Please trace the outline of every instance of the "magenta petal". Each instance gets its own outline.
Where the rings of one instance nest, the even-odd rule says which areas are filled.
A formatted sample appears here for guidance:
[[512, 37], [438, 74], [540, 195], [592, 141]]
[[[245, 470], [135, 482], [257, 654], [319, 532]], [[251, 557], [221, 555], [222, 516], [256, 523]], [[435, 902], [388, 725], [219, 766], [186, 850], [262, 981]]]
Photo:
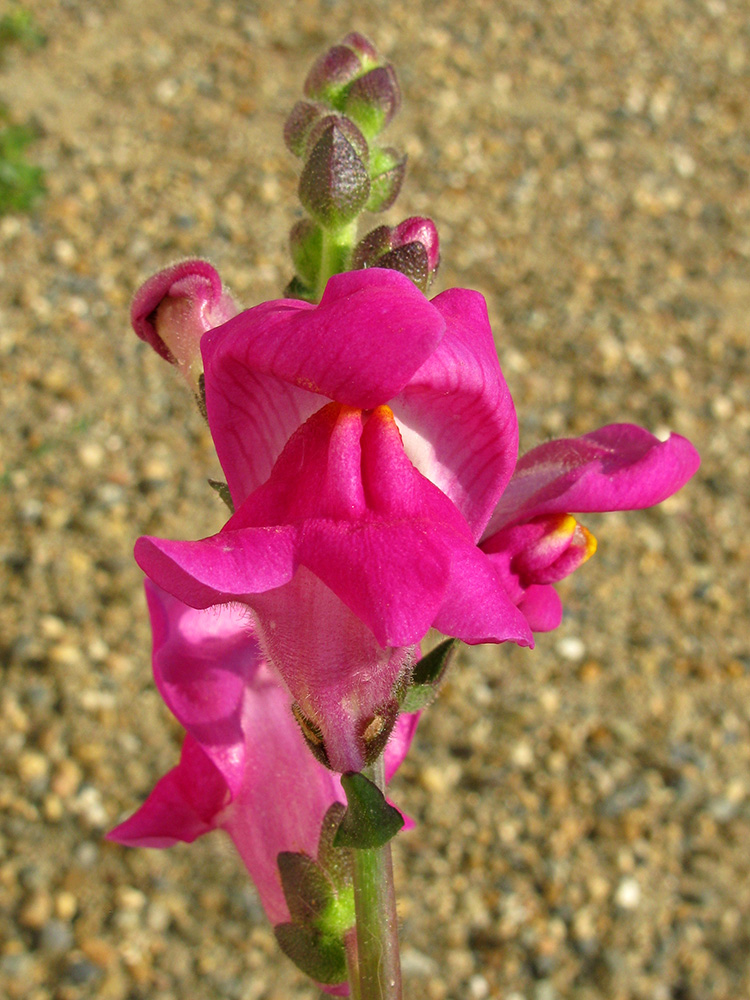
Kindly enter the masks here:
[[144, 536], [135, 543], [135, 558], [139, 565], [156, 584], [193, 608], [203, 608], [238, 600], [245, 600], [249, 594], [262, 592], [281, 586], [290, 580], [295, 570], [294, 549], [296, 529], [287, 527], [253, 528], [240, 531], [225, 531], [200, 541], [174, 541]]
[[461, 639], [470, 644], [511, 641], [526, 646], [533, 646], [533, 638], [526, 620], [511, 601], [490, 559], [475, 546], [456, 546], [444, 602], [434, 621], [434, 627], [445, 634]]
[[421, 713], [402, 713], [398, 718], [392, 734], [384, 753], [385, 779], [388, 783], [400, 766], [407, 754], [414, 737]]
[[247, 688], [263, 662], [262, 653], [253, 632], [248, 610], [236, 605], [224, 605], [204, 610], [195, 610], [161, 590], [149, 579], [145, 583], [153, 633], [153, 667], [156, 684], [167, 706], [180, 723], [201, 745], [207, 756], [220, 771], [234, 796], [242, 781], [245, 759], [245, 736], [243, 730], [243, 707]]
[[265, 910], [273, 925], [290, 919], [281, 887], [276, 858], [281, 851], [304, 852], [315, 858], [323, 816], [334, 801], [345, 801], [338, 777], [315, 760], [305, 743], [291, 712], [291, 697], [270, 668], [264, 666], [257, 672], [245, 703], [243, 726], [248, 741], [242, 787], [221, 823], [231, 836], [258, 890]]
[[299, 560], [332, 590], [362, 622], [367, 624], [380, 644], [396, 646], [413, 644], [421, 640], [429, 629], [442, 602], [452, 557], [442, 537], [426, 523], [367, 523], [361, 524], [318, 520], [306, 522], [300, 534]]
[[659, 503], [677, 491], [697, 470], [700, 460], [695, 448], [683, 437], [673, 434], [664, 443], [642, 428], [627, 424], [612, 424], [579, 438], [555, 440], [539, 446], [523, 456], [487, 527], [484, 537], [488, 540], [499, 528], [544, 514], [557, 513], [597, 512], [643, 508]]
[[435, 351], [424, 363], [392, 405], [403, 435], [406, 452], [419, 470], [452, 500], [469, 523], [475, 541], [479, 538], [512, 472], [517, 457], [518, 429], [514, 406], [499, 366], [484, 299], [478, 292], [452, 288], [431, 301], [446, 321], [446, 333]]
[[361, 733], [376, 711], [389, 703], [396, 680], [411, 665], [413, 649], [380, 645], [371, 630], [311, 571], [302, 566], [288, 585], [251, 598], [258, 631], [266, 651], [305, 714], [320, 727], [331, 767], [336, 771], [359, 770], [364, 766]]
[[[276, 376], [251, 371], [243, 367], [230, 356], [222, 357], [220, 362], [206, 372], [206, 401], [208, 418], [214, 442], [235, 506], [239, 507], [251, 493], [267, 480], [276, 460], [293, 432], [327, 401], [317, 394], [280, 380]], [[204, 343], [204, 364], [213, 364], [213, 355], [209, 354]]]
[[186, 735], [179, 765], [166, 774], [157, 784], [146, 801], [135, 814], [107, 834], [107, 839], [129, 846], [164, 848], [179, 842], [189, 843], [218, 826], [216, 818], [229, 800], [229, 790], [219, 772], [193, 738]]
[[[202, 345], [206, 375], [206, 403], [214, 441], [234, 497], [239, 503], [263, 482], [293, 428], [295, 409], [303, 421], [316, 406], [309, 394], [318, 394], [321, 406], [329, 399], [364, 410], [387, 402], [401, 390], [438, 344], [446, 327], [441, 316], [409, 279], [396, 271], [374, 268], [332, 276], [318, 305], [286, 300], [264, 303], [237, 316], [204, 338]], [[257, 375], [278, 379], [278, 388], [270, 381], [261, 382], [262, 399], [255, 401]], [[299, 391], [290, 394], [288, 385]]]
[[562, 603], [555, 589], [550, 585], [541, 585], [533, 584], [526, 589], [525, 593], [518, 606], [533, 632], [541, 632], [552, 631], [560, 625], [562, 618]]

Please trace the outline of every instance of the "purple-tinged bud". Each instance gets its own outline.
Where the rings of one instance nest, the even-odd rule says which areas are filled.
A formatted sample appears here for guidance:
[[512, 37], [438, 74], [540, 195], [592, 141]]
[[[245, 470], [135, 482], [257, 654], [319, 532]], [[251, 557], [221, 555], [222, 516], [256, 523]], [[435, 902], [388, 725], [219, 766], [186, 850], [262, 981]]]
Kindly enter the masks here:
[[437, 229], [433, 221], [426, 217], [410, 217], [402, 222], [393, 230], [392, 239], [393, 246], [403, 246], [414, 242], [419, 243], [424, 247], [427, 253], [428, 267], [431, 273], [435, 273], [438, 269], [440, 258], [439, 241]]
[[302, 219], [293, 226], [290, 232], [290, 247], [292, 259], [295, 269], [303, 285], [314, 287], [317, 281], [321, 263], [323, 240], [323, 233], [321, 228], [309, 219]]
[[371, 139], [386, 127], [400, 107], [401, 97], [399, 85], [392, 65], [388, 64], [374, 68], [356, 79], [347, 89], [343, 109], [359, 126], [367, 137]]
[[376, 212], [384, 211], [392, 205], [399, 193], [405, 176], [407, 156], [399, 154], [397, 150], [389, 147], [382, 149], [374, 149], [371, 156], [370, 167], [370, 175], [371, 189], [369, 198], [366, 206], [369, 211]]
[[431, 220], [420, 217], [414, 217], [406, 220], [393, 229], [382, 225], [365, 236], [354, 250], [352, 266], [356, 269], [371, 267], [379, 267], [397, 270], [407, 275], [423, 292], [427, 291], [439, 263], [439, 248], [437, 230]]
[[317, 102], [300, 101], [295, 104], [284, 125], [284, 139], [285, 143], [292, 154], [299, 157], [304, 156], [308, 143], [308, 139], [311, 129], [318, 121], [329, 113], [327, 106]]
[[335, 123], [331, 123], [315, 145], [303, 169], [299, 185], [299, 195], [301, 203], [310, 215], [327, 229], [336, 229], [356, 218], [366, 204], [370, 193], [370, 182], [367, 168], [341, 128]]
[[309, 72], [304, 84], [304, 92], [307, 97], [327, 101], [335, 106], [337, 97], [346, 85], [362, 73], [362, 60], [355, 50], [346, 45], [339, 44], [331, 48], [318, 59]]
[[343, 39], [342, 44], [347, 46], [357, 52], [361, 59], [365, 68], [368, 62], [375, 63], [379, 61], [380, 57], [378, 52], [374, 45], [364, 36], [357, 32], [351, 32]]
[[364, 164], [367, 165], [369, 160], [369, 149], [367, 141], [362, 133], [353, 121], [345, 115], [334, 113], [328, 113], [313, 124], [307, 136], [305, 154], [308, 155], [328, 128], [334, 125], [344, 135]]
[[381, 225], [366, 235], [358, 244], [353, 251], [352, 266], [354, 270], [377, 266], [380, 258], [392, 249], [392, 229], [386, 225]]
[[186, 260], [163, 270], [146, 281], [135, 295], [131, 309], [131, 323], [137, 335], [152, 346], [159, 355], [177, 367], [195, 393], [200, 396], [200, 381], [203, 369], [200, 347], [200, 342], [204, 333], [226, 322], [238, 313], [238, 308], [231, 296], [222, 286], [219, 275], [211, 265], [202, 260]]

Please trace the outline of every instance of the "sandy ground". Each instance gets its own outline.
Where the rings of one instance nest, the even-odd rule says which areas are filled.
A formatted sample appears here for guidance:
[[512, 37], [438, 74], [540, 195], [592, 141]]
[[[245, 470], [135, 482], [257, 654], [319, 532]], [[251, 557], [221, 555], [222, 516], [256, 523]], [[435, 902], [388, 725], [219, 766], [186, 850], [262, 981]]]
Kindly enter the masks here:
[[562, 626], [530, 652], [506, 648], [467, 649], [393, 788], [417, 824], [395, 844], [407, 998], [444, 1000], [743, 1000], [750, 996], [750, 652], [748, 648], [750, 200], [750, 4], [720, 0], [616, 2], [272, 3], [150, 0], [30, 1], [49, 44], [33, 53], [10, 52], [0, 72], [0, 99], [44, 129], [33, 154], [46, 169], [49, 193], [32, 216], [0, 219], [0, 331], [2, 426], [0, 639], [3, 649], [0, 798], [0, 995], [15, 1000], [306, 1000], [317, 994], [279, 953], [244, 872], [221, 834], [170, 852], [132, 851], [103, 842], [103, 832], [135, 807], [177, 757], [180, 735], [151, 685], [146, 614], [131, 545], [139, 533], [199, 538], [222, 524], [222, 507], [204, 480], [219, 473], [206, 430], [175, 375], [128, 330], [128, 301], [142, 278], [182, 255], [206, 255], [245, 305], [279, 295], [290, 274], [284, 237], [295, 216], [296, 165], [283, 146], [280, 129], [314, 55], [354, 27], [370, 35], [398, 66], [406, 105], [390, 134], [411, 156], [405, 191], [386, 221], [426, 212], [437, 220], [445, 255], [437, 290], [460, 283], [487, 296], [503, 369], [516, 399], [524, 447], [621, 419], [690, 436], [704, 456], [702, 470], [679, 496], [652, 511], [587, 518], [601, 545], [595, 559], [560, 587], [567, 612]]

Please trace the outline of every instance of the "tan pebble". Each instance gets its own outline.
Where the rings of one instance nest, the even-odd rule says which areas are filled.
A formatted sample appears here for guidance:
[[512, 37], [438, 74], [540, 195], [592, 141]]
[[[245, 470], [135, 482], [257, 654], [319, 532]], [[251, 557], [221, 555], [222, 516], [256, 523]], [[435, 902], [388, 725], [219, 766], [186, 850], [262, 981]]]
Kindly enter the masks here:
[[458, 764], [451, 763], [443, 767], [429, 766], [424, 768], [420, 776], [421, 783], [425, 789], [436, 794], [445, 793], [457, 784], [461, 774], [461, 770]]
[[74, 745], [73, 750], [74, 756], [85, 765], [92, 765], [100, 762], [105, 754], [106, 749], [102, 744], [96, 743], [83, 743]]
[[64, 814], [64, 809], [63, 804], [59, 796], [54, 794], [48, 794], [45, 798], [43, 804], [43, 811], [45, 818], [48, 822], [55, 823], [59, 822], [62, 818]]
[[118, 961], [118, 954], [116, 948], [103, 939], [97, 938], [87, 938], [79, 942], [79, 948], [90, 961], [102, 968], [109, 968], [116, 965]]
[[49, 655], [51, 661], [57, 665], [71, 667], [77, 665], [82, 661], [82, 657], [80, 649], [76, 646], [69, 644], [59, 644], [51, 649]]
[[146, 904], [147, 898], [143, 892], [131, 886], [122, 886], [118, 888], [116, 895], [118, 905], [124, 909], [134, 911], [141, 911]]
[[76, 914], [78, 909], [78, 903], [74, 894], [67, 891], [61, 891], [56, 895], [54, 903], [55, 913], [58, 918], [65, 921], [71, 921]]
[[105, 453], [101, 445], [96, 442], [87, 442], [80, 447], [78, 451], [78, 456], [84, 467], [91, 469], [99, 467], [104, 459]]
[[2, 710], [2, 717], [4, 722], [8, 724], [19, 733], [27, 733], [30, 727], [30, 722], [28, 716], [20, 706], [14, 696], [8, 695], [3, 699]]
[[32, 782], [46, 777], [49, 769], [49, 761], [43, 754], [33, 751], [26, 751], [18, 758], [18, 772], [19, 776], [23, 782]]
[[59, 617], [52, 615], [42, 615], [39, 621], [39, 628], [43, 636], [50, 639], [59, 639], [65, 634], [65, 624]]
[[82, 772], [80, 767], [72, 760], [66, 759], [61, 761], [57, 768], [51, 784], [52, 791], [63, 799], [65, 799], [75, 794], [79, 786], [82, 779]]
[[40, 930], [50, 918], [52, 914], [53, 905], [51, 896], [47, 893], [40, 892], [34, 895], [23, 904], [19, 916], [19, 922], [22, 926], [34, 930]]

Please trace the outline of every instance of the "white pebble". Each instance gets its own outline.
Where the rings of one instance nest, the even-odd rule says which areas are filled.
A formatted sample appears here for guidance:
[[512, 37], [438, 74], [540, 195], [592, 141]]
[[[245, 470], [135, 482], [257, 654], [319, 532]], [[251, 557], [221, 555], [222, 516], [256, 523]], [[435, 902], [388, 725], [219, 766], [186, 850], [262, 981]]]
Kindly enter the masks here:
[[571, 661], [578, 661], [582, 659], [587, 651], [584, 643], [580, 638], [573, 636], [569, 636], [559, 640], [556, 645], [556, 649], [559, 655], [564, 659]]
[[637, 880], [631, 877], [626, 877], [620, 882], [615, 893], [615, 903], [623, 909], [632, 910], [637, 908], [641, 899], [641, 890]]

